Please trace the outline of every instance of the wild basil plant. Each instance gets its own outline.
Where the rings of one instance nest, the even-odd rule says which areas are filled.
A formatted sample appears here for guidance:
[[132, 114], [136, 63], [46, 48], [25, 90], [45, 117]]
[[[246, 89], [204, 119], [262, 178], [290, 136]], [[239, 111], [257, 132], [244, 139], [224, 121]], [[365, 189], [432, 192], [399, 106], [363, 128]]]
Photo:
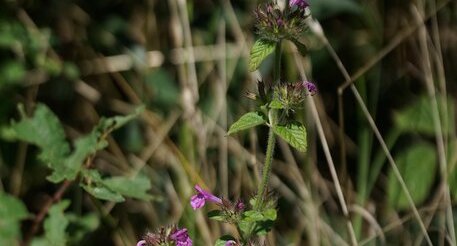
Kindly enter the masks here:
[[[281, 45], [283, 40], [293, 41], [301, 53], [305, 51], [305, 46], [300, 40], [307, 28], [306, 20], [309, 16], [309, 3], [305, 0], [290, 0], [282, 10], [276, 2], [272, 2], [261, 4], [257, 7], [254, 13], [256, 20], [256, 32], [259, 37], [252, 48], [250, 55], [249, 70], [254, 72], [266, 58], [274, 51], [274, 61], [273, 80], [258, 81], [258, 93], [248, 96], [257, 102], [258, 106], [256, 111], [244, 114], [240, 119], [231, 125], [228, 135], [257, 126], [266, 125], [269, 129], [266, 155], [262, 173], [262, 179], [258, 186], [257, 193], [247, 204], [241, 201], [232, 201], [216, 196], [197, 185], [195, 186], [196, 194], [191, 197], [190, 204], [194, 210], [201, 208], [208, 202], [217, 205], [219, 209], [211, 211], [208, 215], [210, 219], [232, 224], [237, 228], [238, 236], [226, 235], [220, 238], [215, 244], [229, 246], [259, 245], [258, 236], [264, 235], [271, 230], [273, 224], [277, 217], [276, 201], [267, 188], [269, 181], [276, 139], [277, 135], [299, 151], [305, 152], [307, 148], [307, 135], [305, 126], [294, 118], [295, 110], [302, 107], [306, 97], [317, 93], [317, 87], [309, 81], [287, 82], [281, 79]], [[181, 241], [172, 240], [175, 232], [162, 230], [163, 233], [155, 234], [148, 234], [137, 244], [143, 246], [170, 245], [193, 245], [186, 232]], [[151, 235], [155, 235], [154, 239], [151, 239]]]

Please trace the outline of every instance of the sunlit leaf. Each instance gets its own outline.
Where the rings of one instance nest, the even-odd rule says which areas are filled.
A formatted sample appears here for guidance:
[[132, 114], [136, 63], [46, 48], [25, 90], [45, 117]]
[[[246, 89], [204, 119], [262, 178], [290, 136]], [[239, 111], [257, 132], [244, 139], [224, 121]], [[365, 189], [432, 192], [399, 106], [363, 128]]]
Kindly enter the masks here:
[[293, 147], [302, 152], [306, 152], [307, 148], [307, 135], [306, 128], [302, 124], [296, 123], [290, 123], [286, 125], [277, 125], [273, 127], [274, 132], [288, 143]]
[[250, 53], [249, 68], [250, 71], [255, 71], [260, 65], [263, 60], [270, 54], [275, 50], [276, 43], [272, 41], [269, 41], [264, 39], [260, 39], [258, 40], [257, 40], [252, 48]]
[[249, 112], [242, 116], [239, 120], [232, 124], [228, 132], [228, 135], [244, 130], [266, 123], [266, 121], [262, 115], [260, 113], [256, 112]]

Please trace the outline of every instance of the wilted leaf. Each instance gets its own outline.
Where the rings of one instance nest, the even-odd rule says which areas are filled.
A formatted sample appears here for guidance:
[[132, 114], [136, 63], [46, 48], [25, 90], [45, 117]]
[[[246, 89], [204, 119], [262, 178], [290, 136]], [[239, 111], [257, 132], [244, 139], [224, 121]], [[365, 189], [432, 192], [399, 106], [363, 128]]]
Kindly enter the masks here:
[[[420, 204], [427, 198], [434, 181], [436, 170], [436, 154], [434, 148], [430, 145], [424, 143], [420, 143], [412, 146], [408, 149], [400, 154], [395, 158], [397, 166], [403, 178], [415, 204]], [[389, 203], [393, 208], [402, 209], [406, 209], [410, 206], [406, 197], [393, 171], [391, 169], [388, 176], [388, 199]]]
[[256, 112], [249, 112], [242, 116], [239, 120], [232, 124], [228, 132], [228, 135], [235, 133], [239, 131], [245, 130], [255, 126], [260, 125], [266, 123], [265, 119], [264, 118], [260, 113]]
[[279, 125], [273, 127], [274, 132], [288, 143], [293, 147], [302, 152], [306, 152], [307, 148], [307, 136], [306, 129], [302, 124], [296, 123], [290, 123], [288, 124], [283, 126]]
[[249, 64], [249, 70], [251, 71], [255, 71], [260, 65], [263, 60], [270, 54], [275, 50], [276, 43], [272, 41], [269, 41], [264, 39], [260, 39], [255, 42], [255, 43], [251, 50]]

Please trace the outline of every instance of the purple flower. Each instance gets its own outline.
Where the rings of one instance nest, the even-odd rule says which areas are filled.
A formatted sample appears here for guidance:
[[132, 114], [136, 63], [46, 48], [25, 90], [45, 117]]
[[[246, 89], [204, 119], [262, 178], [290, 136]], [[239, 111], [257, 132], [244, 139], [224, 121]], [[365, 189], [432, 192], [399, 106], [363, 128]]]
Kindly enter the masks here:
[[170, 236], [170, 238], [174, 241], [175, 241], [176, 246], [192, 246], [192, 241], [189, 236], [186, 228], [182, 228], [184, 229], [178, 229], [173, 233]]
[[295, 5], [296, 6], [300, 9], [304, 9], [309, 6], [309, 4], [308, 0], [290, 0], [289, 5], [292, 9]]
[[146, 245], [146, 241], [144, 240], [139, 241], [136, 245], [137, 246], [145, 246]]
[[303, 87], [308, 90], [309, 94], [312, 95], [316, 94], [317, 92], [317, 88], [315, 84], [311, 82], [305, 81], [303, 81], [302, 84]]
[[191, 201], [190, 202], [193, 209], [195, 210], [204, 206], [206, 201], [208, 201], [216, 203], [220, 205], [222, 205], [222, 199], [217, 197], [210, 193], [202, 189], [199, 185], [195, 185], [195, 189], [197, 192], [197, 194], [191, 197]]

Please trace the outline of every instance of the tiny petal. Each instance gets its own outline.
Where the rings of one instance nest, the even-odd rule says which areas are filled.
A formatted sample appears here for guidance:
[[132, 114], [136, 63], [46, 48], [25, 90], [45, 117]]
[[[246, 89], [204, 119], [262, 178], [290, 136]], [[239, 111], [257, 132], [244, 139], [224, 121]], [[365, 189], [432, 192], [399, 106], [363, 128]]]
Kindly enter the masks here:
[[199, 194], [192, 196], [190, 201], [191, 205], [194, 210], [198, 209], [204, 206], [205, 204], [205, 197], [203, 195]]
[[146, 241], [144, 240], [139, 241], [136, 245], [137, 246], [145, 246], [146, 245]]

